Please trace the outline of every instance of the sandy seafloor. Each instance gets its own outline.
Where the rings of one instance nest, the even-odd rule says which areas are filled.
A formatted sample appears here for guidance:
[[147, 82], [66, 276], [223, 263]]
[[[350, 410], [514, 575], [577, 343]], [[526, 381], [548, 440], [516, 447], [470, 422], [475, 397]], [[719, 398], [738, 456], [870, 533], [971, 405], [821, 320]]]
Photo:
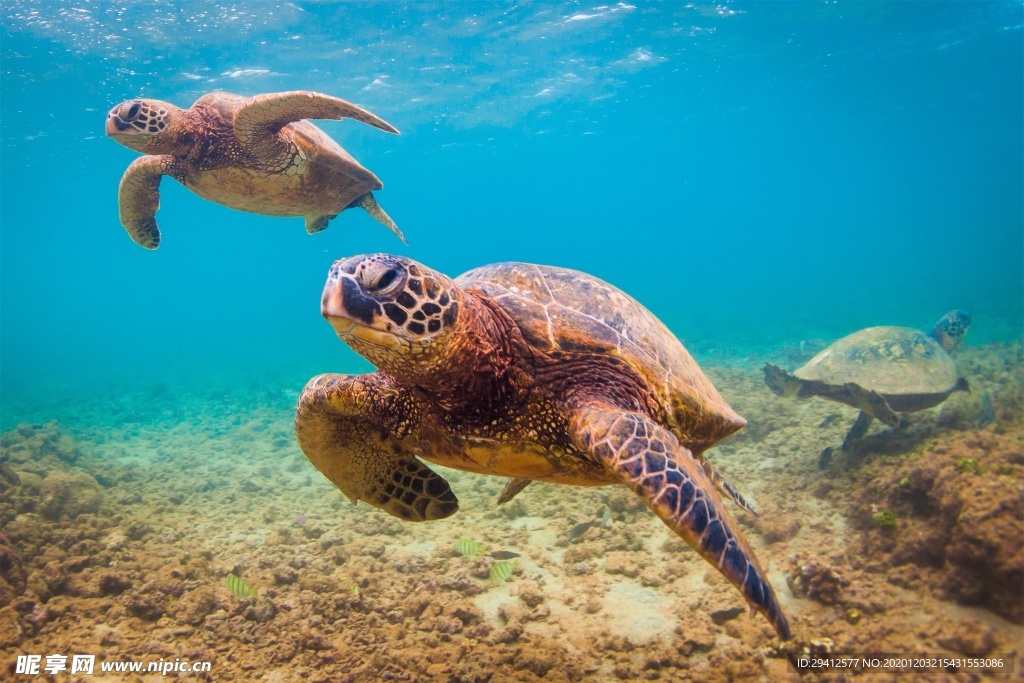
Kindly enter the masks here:
[[[1024, 638], [1024, 367], [1020, 342], [961, 348], [956, 361], [976, 391], [957, 395], [940, 408], [915, 414], [903, 431], [875, 427], [857, 452], [819, 469], [821, 449], [840, 443], [856, 411], [820, 400], [797, 402], [776, 397], [764, 386], [759, 368], [766, 359], [793, 368], [818, 347], [812, 344], [733, 362], [704, 359], [705, 370], [749, 425], [708, 453], [711, 460], [764, 516], [756, 522], [732, 508], [767, 571], [793, 627], [795, 639], [782, 645], [764, 619], [743, 613], [718, 625], [711, 613], [745, 605], [739, 593], [623, 488], [572, 488], [535, 483], [504, 507], [494, 506], [503, 480], [443, 470], [461, 502], [461, 512], [444, 521], [410, 525], [366, 505], [352, 506], [301, 454], [292, 435], [292, 411], [302, 382], [255, 374], [243, 382], [211, 380], [206, 386], [140, 385], [7, 403], [1, 455], [22, 481], [0, 493], [0, 679], [72, 681], [375, 681], [781, 680], [788, 675], [779, 654], [800, 651], [912, 654], [1012, 652], [1020, 679]], [[102, 659], [211, 661], [210, 674], [14, 676], [16, 654], [96, 654]], [[977, 680], [1010, 677], [989, 673], [844, 672], [803, 674], [804, 680]], [[491, 557], [460, 557], [454, 548], [461, 538], [522, 554], [513, 577], [501, 584], [488, 579]], [[568, 531], [608, 505], [612, 523], [569, 542]], [[239, 574], [260, 592], [257, 599], [239, 599], [224, 587], [228, 572]]]

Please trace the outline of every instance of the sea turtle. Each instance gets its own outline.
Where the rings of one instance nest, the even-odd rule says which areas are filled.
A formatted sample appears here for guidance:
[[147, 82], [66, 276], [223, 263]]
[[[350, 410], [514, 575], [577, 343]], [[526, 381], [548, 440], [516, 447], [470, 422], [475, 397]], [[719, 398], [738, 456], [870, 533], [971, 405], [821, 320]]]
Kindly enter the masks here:
[[373, 114], [342, 99], [304, 90], [244, 97], [226, 92], [212, 92], [201, 97], [187, 111], [157, 99], [131, 99], [115, 106], [106, 117], [106, 134], [125, 146], [148, 155], [134, 160], [121, 179], [119, 190], [120, 221], [134, 241], [146, 249], [157, 249], [161, 235], [154, 216], [159, 206], [159, 184], [164, 175], [171, 176], [202, 197], [236, 209], [266, 215], [304, 217], [308, 234], [324, 231], [329, 220], [346, 209], [358, 205], [405, 242], [401, 231], [375, 200], [372, 191], [383, 188], [382, 182], [320, 129], [305, 119], [354, 119], [396, 135], [399, 131]]
[[743, 535], [722, 502], [717, 487], [745, 508], [744, 500], [705, 462], [705, 450], [746, 423], [731, 409], [678, 340], [653, 314], [625, 293], [591, 275], [567, 269], [510, 262], [483, 266], [452, 279], [407, 258], [379, 253], [337, 260], [329, 270], [320, 309], [339, 337], [379, 369], [371, 375], [318, 375], [307, 384], [298, 402], [295, 424], [298, 443], [311, 462], [353, 502], [361, 500], [410, 522], [440, 519], [455, 513], [459, 504], [447, 481], [418, 459], [470, 472], [512, 477], [501, 497], [505, 501], [533, 480], [583, 486], [626, 484], [667, 525], [737, 586], [753, 609], [761, 612], [784, 639], [791, 631], [772, 588]]
[[[944, 315], [929, 334], [910, 328], [887, 326], [866, 328], [840, 339], [819, 353], [792, 374], [770, 363], [764, 369], [766, 383], [775, 394], [803, 398], [818, 396], [854, 407], [862, 411], [843, 442], [842, 450], [846, 450], [867, 432], [873, 420], [877, 419], [890, 427], [898, 427], [902, 422], [898, 413], [918, 411], [938, 405], [956, 391], [969, 391], [967, 380], [960, 376], [950, 355], [960, 344], [971, 322], [970, 314], [957, 310]], [[834, 449], [826, 449], [822, 456], [823, 465], [831, 458]]]

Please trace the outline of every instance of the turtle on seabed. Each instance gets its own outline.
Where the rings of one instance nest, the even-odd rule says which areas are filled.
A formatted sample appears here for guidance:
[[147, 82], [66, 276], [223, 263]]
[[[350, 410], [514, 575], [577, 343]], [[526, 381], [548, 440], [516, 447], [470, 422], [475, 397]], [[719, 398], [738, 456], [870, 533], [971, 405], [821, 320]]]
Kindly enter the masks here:
[[[970, 313], [957, 310], [944, 315], [929, 334], [909, 328], [888, 326], [867, 328], [840, 339], [819, 353], [802, 367], [791, 373], [769, 363], [764, 368], [766, 384], [779, 396], [803, 398], [818, 396], [860, 409], [859, 415], [840, 447], [844, 452], [865, 435], [875, 418], [891, 427], [899, 427], [902, 421], [899, 413], [919, 411], [939, 405], [955, 391], [970, 391], [967, 380], [959, 375], [951, 356], [963, 339], [971, 322]], [[821, 454], [820, 465], [826, 466], [836, 449], [829, 447]]]
[[583, 486], [624, 484], [637, 494], [660, 519], [738, 587], [751, 607], [765, 616], [783, 640], [791, 637], [790, 628], [773, 590], [743, 534], [721, 501], [719, 489], [745, 509], [747, 503], [707, 464], [703, 451], [746, 424], [726, 403], [676, 337], [652, 313], [622, 291], [590, 275], [566, 269], [518, 263], [499, 263], [471, 270], [455, 280], [404, 257], [380, 254], [339, 259], [330, 269], [320, 309], [339, 337], [379, 369], [371, 375], [318, 375], [307, 384], [299, 400], [295, 423], [298, 443], [311, 462], [353, 502], [361, 500], [407, 521], [443, 519], [458, 510], [458, 501], [445, 480], [419, 459], [470, 472], [512, 477], [498, 502], [508, 500], [533, 480]]
[[159, 185], [164, 174], [172, 177], [200, 196], [235, 209], [271, 216], [304, 216], [308, 234], [321, 232], [338, 213], [358, 205], [405, 242], [402, 232], [377, 203], [371, 191], [384, 187], [377, 177], [361, 165], [322, 130], [305, 119], [353, 119], [397, 135], [399, 131], [371, 113], [342, 99], [307, 91], [294, 91], [245, 97], [225, 92], [207, 93], [186, 110], [156, 99], [132, 99], [115, 106], [106, 117], [106, 134], [125, 146], [148, 155], [136, 159], [123, 174], [119, 189], [120, 221], [131, 237], [142, 248], [157, 249], [161, 235], [154, 216], [159, 206]]

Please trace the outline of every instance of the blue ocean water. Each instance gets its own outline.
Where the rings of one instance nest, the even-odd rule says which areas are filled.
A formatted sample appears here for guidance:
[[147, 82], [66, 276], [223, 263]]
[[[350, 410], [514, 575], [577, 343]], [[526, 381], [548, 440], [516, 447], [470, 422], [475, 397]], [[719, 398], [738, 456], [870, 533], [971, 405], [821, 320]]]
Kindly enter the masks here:
[[[487, 262], [521, 260], [586, 270], [625, 289], [659, 315], [700, 359], [742, 358], [807, 339], [832, 339], [872, 323], [927, 327], [951, 308], [968, 308], [975, 313], [969, 343], [1018, 339], [1024, 325], [1024, 13], [1019, 2], [561, 3], [105, 2], [3, 1], [0, 107], [0, 416], [7, 428], [28, 396], [51, 396], [167, 380], [285, 376], [297, 386], [319, 371], [365, 371], [369, 366], [338, 341], [318, 313], [320, 290], [334, 259], [377, 250], [404, 254], [452, 275]], [[116, 186], [135, 153], [104, 137], [104, 117], [113, 104], [140, 95], [185, 106], [210, 90], [249, 94], [292, 89], [317, 90], [357, 102], [403, 131], [397, 138], [349, 120], [318, 124], [385, 182], [376, 197], [410, 239], [406, 248], [360, 210], [341, 214], [324, 233], [308, 237], [300, 220], [244, 214], [200, 199], [169, 179], [161, 185], [162, 247], [149, 253], [131, 242], [118, 223]]]

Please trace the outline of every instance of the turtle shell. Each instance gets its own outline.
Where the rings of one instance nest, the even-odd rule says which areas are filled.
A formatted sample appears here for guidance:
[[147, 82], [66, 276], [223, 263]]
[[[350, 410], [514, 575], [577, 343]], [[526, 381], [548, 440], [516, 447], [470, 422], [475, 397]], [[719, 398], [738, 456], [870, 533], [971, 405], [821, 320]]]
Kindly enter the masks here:
[[886, 396], [947, 394], [957, 385], [959, 375], [951, 358], [935, 339], [920, 331], [904, 327], [882, 326], [863, 329], [835, 342], [793, 373], [798, 379], [824, 382], [830, 385], [853, 383]]
[[667, 415], [665, 426], [685, 445], [698, 453], [746, 423], [724, 400], [682, 344], [658, 318], [636, 300], [612, 285], [588, 274], [564, 268], [509, 262], [475, 268], [458, 277], [455, 282], [465, 290], [479, 293], [498, 304], [518, 325], [526, 341], [535, 348], [547, 354], [563, 353], [608, 355], [623, 360], [646, 381]]
[[[307, 120], [303, 119], [286, 124], [281, 129], [285, 136], [292, 141], [307, 159], [314, 158], [321, 162], [329, 162], [334, 164], [329, 170], [352, 175], [352, 182], [364, 185], [368, 191], [384, 187], [375, 175], [360, 164], [332, 138], [316, 125]], [[203, 96], [192, 105], [205, 104], [214, 108], [220, 114], [224, 121], [233, 121], [235, 115], [245, 104], [249, 98], [226, 92], [214, 92]]]
[[[319, 127], [306, 119], [285, 124], [277, 135], [293, 143], [297, 155], [295, 164], [275, 170], [256, 170], [242, 163], [191, 174], [185, 178], [185, 186], [203, 197], [235, 209], [279, 216], [332, 215], [342, 212], [353, 201], [367, 192], [380, 189], [384, 186], [375, 174], [364, 167]], [[218, 153], [231, 156], [235, 143], [230, 125], [239, 109], [244, 106], [248, 98], [225, 92], [214, 92], [199, 98], [193, 105], [193, 110], [204, 105], [218, 112], [219, 120], [206, 122], [210, 127], [222, 127], [223, 139], [230, 139]]]

